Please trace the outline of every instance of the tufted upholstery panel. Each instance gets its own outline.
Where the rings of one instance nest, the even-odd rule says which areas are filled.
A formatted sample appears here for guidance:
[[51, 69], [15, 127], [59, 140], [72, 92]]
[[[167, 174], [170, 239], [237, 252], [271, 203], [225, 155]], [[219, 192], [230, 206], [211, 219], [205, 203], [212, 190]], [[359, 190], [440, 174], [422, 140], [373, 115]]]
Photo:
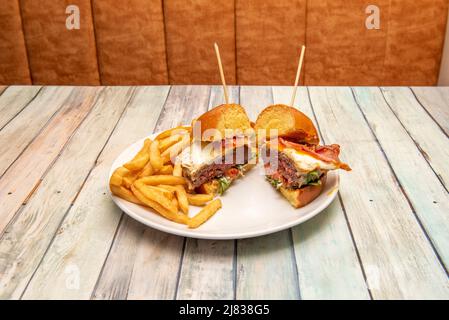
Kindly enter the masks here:
[[[307, 49], [301, 83], [308, 85], [436, 85], [438, 77], [448, 15], [448, 0], [375, 0], [237, 0], [129, 0], [125, 1], [103, 0], [0, 0], [0, 84], [68, 84], [81, 85], [212, 84], [220, 82], [213, 46], [214, 41], [219, 44], [227, 82], [231, 84], [259, 84], [288, 85], [293, 83], [301, 45], [306, 43]], [[65, 9], [69, 5], [78, 5], [81, 15], [81, 30], [67, 30]], [[365, 22], [369, 15], [365, 9], [374, 3], [380, 10], [380, 29], [366, 29]]]

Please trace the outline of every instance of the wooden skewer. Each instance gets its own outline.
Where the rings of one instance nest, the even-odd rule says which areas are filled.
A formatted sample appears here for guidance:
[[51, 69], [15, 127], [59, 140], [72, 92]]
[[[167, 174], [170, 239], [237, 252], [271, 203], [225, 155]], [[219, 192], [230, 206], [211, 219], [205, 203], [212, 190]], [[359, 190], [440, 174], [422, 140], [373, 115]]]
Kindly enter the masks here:
[[217, 58], [220, 74], [221, 79], [223, 87], [224, 95], [226, 104], [229, 104], [229, 100], [228, 93], [225, 80], [222, 64], [221, 60], [220, 55], [219, 49], [217, 43], [214, 43], [214, 46]]
[[304, 55], [305, 53], [305, 47], [303, 44], [302, 48], [301, 53], [299, 60], [294, 86], [293, 92], [290, 104], [291, 107], [293, 107], [296, 96], [296, 93], [302, 67]]

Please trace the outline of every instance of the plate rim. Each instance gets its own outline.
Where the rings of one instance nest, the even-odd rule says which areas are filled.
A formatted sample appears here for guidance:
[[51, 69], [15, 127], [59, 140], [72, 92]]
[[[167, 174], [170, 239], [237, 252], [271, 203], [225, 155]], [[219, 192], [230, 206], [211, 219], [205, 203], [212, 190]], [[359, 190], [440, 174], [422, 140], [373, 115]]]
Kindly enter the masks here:
[[[288, 229], [311, 219], [326, 209], [334, 200], [339, 192], [340, 178], [337, 171], [331, 171], [335, 176], [335, 185], [332, 189], [332, 194], [325, 198], [325, 200], [315, 209], [295, 220], [273, 227], [268, 227], [265, 229], [256, 230], [245, 232], [239, 232], [234, 234], [226, 233], [225, 234], [215, 233], [214, 234], [201, 232], [201, 230], [195, 229], [189, 229], [181, 230], [160, 224], [156, 222], [146, 219], [134, 212], [124, 204], [129, 202], [114, 195], [113, 195], [109, 188], [107, 188], [109, 194], [116, 205], [125, 213], [132, 218], [147, 226], [166, 233], [189, 238], [213, 240], [233, 240], [250, 238], [267, 235]], [[153, 139], [161, 132], [157, 132], [138, 140], [133, 143], [128, 145], [113, 161], [108, 177], [107, 187], [109, 184], [109, 180], [113, 172], [119, 165], [115, 165], [118, 159], [130, 148], [136, 144], [141, 143], [147, 138]], [[157, 213], [150, 211], [150, 213], [157, 214]], [[170, 221], [172, 223], [178, 225], [177, 223]]]

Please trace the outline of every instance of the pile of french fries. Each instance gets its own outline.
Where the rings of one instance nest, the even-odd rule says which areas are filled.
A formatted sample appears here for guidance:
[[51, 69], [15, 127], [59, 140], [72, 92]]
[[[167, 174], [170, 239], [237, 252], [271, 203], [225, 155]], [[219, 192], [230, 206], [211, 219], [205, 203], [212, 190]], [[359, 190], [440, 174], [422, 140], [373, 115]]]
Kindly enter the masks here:
[[[175, 222], [187, 225], [190, 228], [197, 228], [215, 214], [222, 206], [220, 199], [213, 200], [213, 195], [207, 194], [191, 194], [186, 191], [186, 180], [182, 176], [181, 162], [175, 160], [177, 155], [190, 143], [191, 127], [179, 127], [162, 132], [154, 140], [146, 139], [143, 146], [133, 159], [114, 171], [109, 182], [111, 192], [115, 195], [128, 201], [151, 208], [163, 217]], [[189, 205], [205, 207], [193, 217], [189, 217]]]

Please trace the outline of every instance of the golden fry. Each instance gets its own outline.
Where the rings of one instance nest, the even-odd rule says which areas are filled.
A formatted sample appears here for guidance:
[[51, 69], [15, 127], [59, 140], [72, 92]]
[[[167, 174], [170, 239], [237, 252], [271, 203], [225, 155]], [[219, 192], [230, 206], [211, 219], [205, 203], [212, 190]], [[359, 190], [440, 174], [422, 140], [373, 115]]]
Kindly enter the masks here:
[[129, 173], [129, 170], [123, 167], [120, 167], [116, 169], [111, 176], [110, 180], [110, 184], [113, 185], [117, 186], [121, 186], [123, 182], [123, 177]]
[[186, 191], [185, 190], [183, 186], [177, 185], [179, 186], [175, 186], [176, 194], [176, 196], [178, 200], [178, 204], [182, 212], [187, 215], [189, 211], [189, 204]]
[[159, 171], [158, 174], [165, 175], [171, 175], [173, 171], [173, 166], [169, 164], [168, 165], [164, 165]]
[[187, 197], [189, 204], [196, 206], [202, 206], [213, 199], [213, 195], [211, 194], [187, 194]]
[[186, 224], [189, 218], [182, 214], [177, 213], [173, 213], [168, 210], [162, 206], [158, 203], [152, 200], [147, 198], [133, 185], [131, 190], [134, 194], [142, 203], [151, 208], [152, 208], [161, 215], [166, 218], [172, 221], [179, 223]]
[[182, 135], [178, 134], [167, 137], [167, 138], [164, 139], [159, 141], [159, 148], [160, 152], [162, 152], [166, 150], [168, 148], [182, 139]]
[[212, 217], [222, 206], [221, 200], [217, 198], [209, 203], [197, 214], [192, 218], [188, 220], [187, 224], [189, 228], [196, 228], [198, 227]]
[[135, 174], [130, 173], [124, 176], [122, 181], [122, 185], [128, 189], [132, 188], [131, 187], [131, 186], [137, 178], [137, 175]]
[[177, 176], [181, 177], [182, 175], [182, 171], [181, 162], [179, 161], [177, 161], [174, 166], [173, 172], [172, 174], [173, 176]]
[[173, 205], [172, 198], [167, 197], [167, 193], [174, 195], [171, 193], [163, 189], [162, 190], [156, 187], [150, 186], [144, 184], [139, 180], [134, 183], [134, 185], [139, 192], [140, 192], [147, 198], [158, 203], [166, 209], [172, 213], [176, 213], [178, 208]]
[[178, 211], [178, 207], [179, 207], [178, 201], [176, 197], [175, 197], [171, 200], [173, 205], [173, 206], [177, 208], [177, 212]]
[[122, 166], [132, 171], [137, 171], [143, 169], [146, 164], [150, 159], [150, 155], [149, 152], [152, 143], [150, 139], [145, 139], [143, 147], [141, 149], [133, 159]]
[[191, 131], [191, 127], [189, 126], [179, 126], [165, 131], [159, 134], [155, 139], [156, 140], [161, 140], [176, 134], [189, 134], [190, 136]]
[[190, 137], [188, 136], [184, 136], [181, 141], [178, 142], [167, 149], [163, 152], [162, 151], [161, 156], [164, 160], [176, 158], [175, 157], [180, 154], [183, 149], [190, 144]]
[[150, 162], [153, 168], [156, 172], [160, 170], [161, 169], [163, 165], [163, 161], [159, 150], [159, 142], [157, 141], [155, 141], [151, 144], [150, 149]]
[[140, 178], [152, 175], [154, 172], [153, 168], [150, 161], [148, 161], [144, 168], [139, 172], [138, 177], [139, 178]]
[[144, 177], [138, 180], [139, 181], [146, 185], [154, 185], [152, 186], [159, 185], [183, 185], [187, 183], [184, 177], [178, 177], [167, 175], [154, 175], [152, 176]]
[[142, 202], [136, 197], [134, 195], [131, 191], [122, 186], [120, 186], [110, 185], [110, 189], [113, 194], [121, 198], [134, 203], [138, 204], [142, 204]]
[[158, 185], [158, 187], [174, 193], [175, 191], [176, 193], [176, 186], [170, 185]]
[[172, 199], [174, 198], [175, 190], [170, 190], [161, 186], [152, 186], [150, 187], [158, 190], [164, 194], [167, 198], [171, 200]]

